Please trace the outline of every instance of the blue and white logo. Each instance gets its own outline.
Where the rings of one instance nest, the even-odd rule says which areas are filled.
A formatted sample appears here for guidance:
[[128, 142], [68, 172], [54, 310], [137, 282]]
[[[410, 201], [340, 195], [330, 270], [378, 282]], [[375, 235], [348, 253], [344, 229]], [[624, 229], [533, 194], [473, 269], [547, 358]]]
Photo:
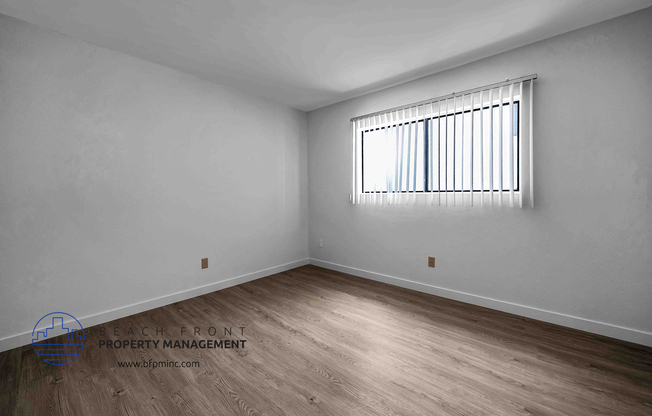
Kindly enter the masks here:
[[[85, 336], [84, 329], [76, 318], [69, 314], [61, 312], [53, 312], [42, 317], [36, 324], [32, 333], [32, 344], [35, 348], [35, 352], [47, 363], [54, 365], [64, 365], [78, 358], [79, 354], [84, 347]], [[49, 338], [49, 342], [40, 343]], [[59, 333], [63, 335], [52, 337]], [[37, 331], [39, 327], [44, 328]]]

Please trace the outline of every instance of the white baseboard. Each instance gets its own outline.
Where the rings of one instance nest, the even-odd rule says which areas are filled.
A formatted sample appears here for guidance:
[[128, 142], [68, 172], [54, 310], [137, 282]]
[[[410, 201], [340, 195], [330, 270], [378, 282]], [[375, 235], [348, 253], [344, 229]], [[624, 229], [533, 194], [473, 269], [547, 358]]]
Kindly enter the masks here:
[[623, 340], [648, 346], [652, 346], [652, 333], [592, 320], [541, 309], [453, 290], [369, 271], [311, 258], [310, 264], [337, 271], [401, 287], [439, 296], [467, 303], [543, 321], [588, 332]]
[[[309, 264], [308, 258], [288, 263], [228, 279], [202, 286], [171, 294], [103, 312], [91, 315], [78, 319], [82, 326], [85, 328], [122, 318], [142, 312], [223, 289], [244, 283]], [[26, 345], [31, 344], [32, 340], [32, 330], [0, 339], [0, 352]], [[55, 333], [54, 336], [59, 335]]]

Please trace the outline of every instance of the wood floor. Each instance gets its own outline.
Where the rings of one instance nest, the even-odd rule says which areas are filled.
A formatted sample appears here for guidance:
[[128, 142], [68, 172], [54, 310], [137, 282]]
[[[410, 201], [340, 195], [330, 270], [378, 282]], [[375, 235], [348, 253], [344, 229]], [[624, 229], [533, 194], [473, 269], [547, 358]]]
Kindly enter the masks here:
[[[111, 332], [102, 337], [94, 327], [78, 360], [61, 367], [42, 362], [29, 345], [0, 354], [0, 415], [452, 415], [652, 415], [652, 348], [615, 340], [306, 265], [293, 270], [105, 324]], [[101, 340], [160, 340], [245, 339], [245, 348], [234, 349], [98, 348]], [[142, 361], [199, 361], [199, 368], [119, 368], [118, 361]], [[166, 327], [166, 334], [157, 336], [153, 333], [155, 327]], [[211, 326], [219, 332], [214, 338], [206, 333]], [[224, 336], [224, 326], [233, 328], [231, 336]], [[151, 331], [150, 336], [140, 334], [145, 326]], [[193, 328], [200, 327], [200, 335], [192, 336]], [[178, 335], [181, 327], [189, 328], [183, 336]], [[117, 337], [112, 333], [114, 326], [121, 332]], [[126, 336], [129, 326], [136, 334]], [[243, 336], [236, 328], [245, 327]]]

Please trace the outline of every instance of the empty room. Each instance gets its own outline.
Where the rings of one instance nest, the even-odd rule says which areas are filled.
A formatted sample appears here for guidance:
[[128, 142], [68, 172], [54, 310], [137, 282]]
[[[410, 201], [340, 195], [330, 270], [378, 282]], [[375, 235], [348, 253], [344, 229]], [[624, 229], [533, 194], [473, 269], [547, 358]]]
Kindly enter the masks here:
[[0, 0], [0, 415], [272, 415], [575, 416], [652, 414], [652, 0], [362, 0], [358, 1], [236, 0]]

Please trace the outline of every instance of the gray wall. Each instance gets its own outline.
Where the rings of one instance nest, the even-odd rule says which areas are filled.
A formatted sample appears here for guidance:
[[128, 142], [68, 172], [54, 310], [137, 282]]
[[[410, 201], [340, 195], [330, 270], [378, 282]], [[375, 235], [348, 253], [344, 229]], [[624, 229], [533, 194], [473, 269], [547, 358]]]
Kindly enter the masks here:
[[[652, 29], [652, 8], [637, 12], [382, 91], [309, 112], [309, 181], [310, 257], [332, 263], [329, 267], [347, 266], [344, 270], [379, 273], [466, 294], [507, 302], [518, 312], [530, 308], [642, 331], [652, 330]], [[535, 88], [535, 209], [349, 205], [348, 198], [351, 191], [350, 118], [355, 116], [532, 73], [540, 75]], [[436, 269], [427, 268], [428, 255], [437, 257]], [[319, 248], [318, 239], [324, 239], [324, 248]]]
[[[305, 113], [75, 39], [0, 14], [0, 339], [31, 330], [41, 316], [61, 309], [81, 318], [309, 257], [307, 231], [307, 117]], [[200, 270], [200, 258], [209, 257], [209, 269]]]
[[[80, 318], [103, 313], [308, 257], [308, 213], [310, 217], [309, 256], [332, 263], [383, 274], [467, 294], [648, 332], [652, 330], [652, 215], [651, 204], [652, 116], [652, 8], [399, 86], [305, 114], [289, 108], [0, 15], [0, 340], [29, 331], [42, 315], [62, 308]], [[350, 205], [350, 117], [528, 73], [539, 73], [536, 100], [535, 209]], [[437, 269], [426, 268], [426, 256], [437, 256]], [[199, 270], [201, 257], [210, 257], [210, 269]]]

